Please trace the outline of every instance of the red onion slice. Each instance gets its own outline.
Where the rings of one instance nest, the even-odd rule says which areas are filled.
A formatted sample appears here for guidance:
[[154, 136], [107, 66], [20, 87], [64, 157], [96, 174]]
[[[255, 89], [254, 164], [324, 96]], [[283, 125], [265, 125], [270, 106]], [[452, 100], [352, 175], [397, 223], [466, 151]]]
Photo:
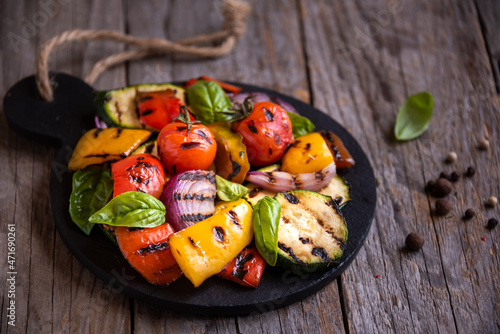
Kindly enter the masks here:
[[336, 171], [335, 163], [332, 163], [327, 166], [318, 172], [310, 173], [293, 174], [280, 171], [267, 172], [257, 171], [252, 171], [247, 173], [246, 180], [251, 182], [267, 190], [275, 192], [295, 190], [300, 189], [305, 190], [318, 191], [327, 185], [335, 175]]
[[106, 123], [103, 121], [97, 116], [96, 115], [94, 119], [96, 127], [96, 128], [101, 129], [107, 128], [108, 127]]
[[181, 230], [198, 222], [206, 219], [214, 214], [214, 209], [216, 193], [216, 187], [215, 174], [213, 171], [195, 170], [191, 170], [176, 175], [167, 183], [160, 198], [166, 208], [166, 221], [172, 226], [175, 231]]

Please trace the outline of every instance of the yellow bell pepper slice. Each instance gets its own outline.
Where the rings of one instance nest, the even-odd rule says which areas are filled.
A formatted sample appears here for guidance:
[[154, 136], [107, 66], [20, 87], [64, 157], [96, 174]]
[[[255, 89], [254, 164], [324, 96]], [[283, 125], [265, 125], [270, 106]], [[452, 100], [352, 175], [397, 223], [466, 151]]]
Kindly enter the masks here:
[[281, 163], [281, 171], [297, 174], [302, 173], [309, 173], [318, 172], [333, 162], [334, 160], [330, 150], [321, 134], [314, 132], [296, 138], [282, 158]]
[[232, 202], [226, 202], [216, 208], [216, 213], [211, 217], [174, 234], [168, 239], [169, 245], [178, 264], [186, 277], [197, 287], [208, 278], [220, 272], [224, 266], [239, 254], [251, 241], [253, 237], [252, 216], [252, 207], [243, 199]]
[[250, 165], [247, 154], [246, 147], [242, 142], [242, 136], [238, 133], [231, 129], [231, 126], [225, 123], [218, 122], [207, 125], [214, 136], [217, 143], [217, 150], [214, 162], [216, 169], [216, 173], [220, 176], [234, 183], [243, 183], [247, 173], [250, 169]]
[[68, 165], [68, 169], [75, 170], [82, 169], [89, 165], [96, 164], [100, 164], [105, 162], [118, 160], [126, 157], [142, 143], [146, 141], [151, 136], [151, 131], [145, 130], [114, 128], [106, 128], [104, 129], [92, 129], [86, 132], [79, 140], [74, 150]]

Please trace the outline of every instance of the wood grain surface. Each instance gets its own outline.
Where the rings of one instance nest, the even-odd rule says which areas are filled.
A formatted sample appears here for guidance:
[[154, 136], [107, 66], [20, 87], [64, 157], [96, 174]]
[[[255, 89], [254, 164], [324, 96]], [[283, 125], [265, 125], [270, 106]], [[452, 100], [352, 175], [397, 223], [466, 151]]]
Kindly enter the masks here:
[[[500, 218], [499, 207], [489, 208], [484, 205], [490, 195], [500, 196], [499, 133], [500, 129], [499, 82], [500, 41], [498, 31], [500, 8], [497, 0], [398, 1], [254, 0], [247, 32], [230, 55], [219, 59], [203, 60], [169, 55], [121, 65], [106, 72], [94, 85], [96, 89], [108, 89], [138, 83], [184, 80], [204, 74], [224, 80], [239, 81], [274, 89], [310, 103], [331, 116], [351, 132], [367, 153], [379, 181], [377, 209], [370, 234], [354, 262], [338, 280], [299, 303], [255, 315], [234, 317], [210, 317], [177, 313], [173, 310], [160, 309], [132, 299], [95, 277], [70, 254], [54, 227], [49, 201], [49, 178], [56, 149], [27, 139], [10, 129], [4, 117], [0, 116], [0, 224], [0, 282], [1, 304], [0, 333], [10, 333], [310, 333], [500, 333], [499, 227], [491, 231], [485, 228], [488, 218]], [[21, 78], [33, 74], [37, 50], [45, 40], [68, 29], [112, 29], [138, 36], [160, 37], [175, 40], [219, 29], [222, 19], [218, 1], [44, 0], [36, 1], [2, 1], [0, 5], [0, 96]], [[394, 140], [393, 125], [399, 107], [409, 95], [426, 90], [434, 96], [434, 114], [429, 130], [416, 140], [402, 143]], [[51, 69], [83, 77], [98, 59], [125, 48], [112, 42], [74, 43], [57, 51], [51, 58]], [[436, 199], [423, 191], [426, 182], [437, 178], [442, 171], [462, 174], [449, 198], [454, 203], [451, 213], [443, 218], [432, 214]], [[8, 223], [16, 225], [15, 326], [8, 325], [9, 281], [7, 258]], [[425, 245], [418, 253], [404, 250], [405, 236], [414, 230], [425, 237]], [[459, 159], [453, 164], [443, 163], [448, 151], [455, 151]], [[467, 221], [461, 219], [466, 208], [474, 208], [477, 216]], [[478, 141], [488, 137], [491, 147], [488, 151], [478, 150]], [[463, 175], [469, 165], [478, 170], [472, 178]], [[124, 279], [125, 273], [116, 273], [117, 279]]]

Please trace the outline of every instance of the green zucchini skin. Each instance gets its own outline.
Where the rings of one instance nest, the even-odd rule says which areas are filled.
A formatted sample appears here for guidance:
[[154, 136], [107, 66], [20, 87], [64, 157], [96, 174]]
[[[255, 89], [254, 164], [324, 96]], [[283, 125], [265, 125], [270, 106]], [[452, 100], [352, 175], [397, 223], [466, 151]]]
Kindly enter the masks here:
[[136, 92], [150, 92], [171, 89], [175, 91], [175, 95], [184, 105], [186, 101], [186, 94], [184, 88], [170, 84], [140, 84], [126, 87], [119, 89], [103, 91], [99, 91], [94, 94], [94, 104], [96, 113], [107, 125], [112, 127], [135, 128], [148, 128], [140, 121], [135, 100]]
[[349, 183], [340, 175], [336, 174], [330, 182], [323, 188], [318, 191], [318, 193], [332, 197], [332, 198], [341, 209], [351, 200], [351, 187]]
[[332, 198], [315, 192], [303, 190], [294, 190], [296, 191], [280, 192], [275, 197], [281, 205], [281, 215], [278, 233], [278, 258], [277, 265], [296, 272], [324, 270], [336, 264], [342, 255], [346, 245], [348, 234], [346, 222], [338, 206]]

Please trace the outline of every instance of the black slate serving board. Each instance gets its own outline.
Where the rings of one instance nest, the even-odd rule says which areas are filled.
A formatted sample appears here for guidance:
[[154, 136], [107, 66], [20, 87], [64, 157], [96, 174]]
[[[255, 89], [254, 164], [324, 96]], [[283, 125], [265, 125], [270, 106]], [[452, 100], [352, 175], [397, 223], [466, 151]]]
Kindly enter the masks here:
[[323, 272], [305, 272], [298, 274], [278, 268], [267, 266], [258, 289], [249, 289], [216, 277], [211, 278], [195, 289], [185, 276], [168, 287], [156, 287], [149, 284], [123, 258], [118, 248], [114, 245], [96, 228], [88, 237], [72, 222], [68, 211], [72, 174], [66, 167], [76, 142], [85, 131], [94, 127], [93, 89], [78, 78], [56, 72], [50, 76], [56, 87], [53, 102], [45, 102], [39, 97], [34, 76], [23, 79], [8, 91], [4, 99], [5, 115], [11, 127], [31, 138], [60, 146], [52, 167], [50, 186], [51, 202], [54, 220], [61, 237], [71, 252], [95, 275], [110, 285], [110, 292], [125, 293], [132, 297], [154, 305], [182, 312], [215, 315], [234, 315], [270, 311], [298, 301], [314, 293], [338, 277], [354, 259], [369, 232], [376, 203], [376, 186], [373, 171], [365, 154], [355, 139], [340, 125], [324, 113], [307, 104], [288, 96], [263, 88], [241, 83], [232, 83], [249, 91], [258, 91], [280, 98], [293, 105], [301, 115], [308, 117], [316, 126], [316, 130], [331, 130], [339, 136], [356, 161], [355, 166], [339, 173], [351, 184], [352, 200], [342, 210], [348, 225], [348, 242], [343, 256], [335, 267]]

